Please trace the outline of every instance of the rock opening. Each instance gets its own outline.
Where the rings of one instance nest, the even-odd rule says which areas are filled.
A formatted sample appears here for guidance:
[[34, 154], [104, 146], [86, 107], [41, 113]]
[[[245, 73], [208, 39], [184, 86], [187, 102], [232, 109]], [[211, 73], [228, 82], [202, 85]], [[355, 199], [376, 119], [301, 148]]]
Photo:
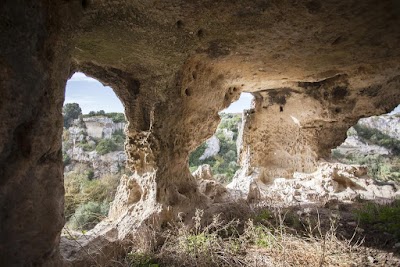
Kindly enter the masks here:
[[114, 198], [121, 176], [129, 174], [129, 170], [125, 168], [126, 162], [126, 155], [124, 149], [126, 121], [122, 104], [111, 88], [103, 86], [100, 82], [81, 73], [75, 73], [67, 83], [66, 90], [66, 98], [63, 110], [64, 124], [62, 145], [63, 149], [65, 199], [65, 216], [66, 224], [63, 230], [62, 235], [70, 239], [76, 239], [83, 233], [91, 229], [108, 215], [109, 207]]

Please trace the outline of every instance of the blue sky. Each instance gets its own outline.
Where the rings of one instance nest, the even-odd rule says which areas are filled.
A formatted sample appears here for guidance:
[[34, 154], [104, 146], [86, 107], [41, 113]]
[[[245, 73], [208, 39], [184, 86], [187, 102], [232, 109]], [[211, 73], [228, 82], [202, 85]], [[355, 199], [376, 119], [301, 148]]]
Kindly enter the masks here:
[[[100, 82], [79, 72], [74, 74], [68, 82], [67, 81], [66, 90], [65, 103], [78, 103], [80, 106], [84, 114], [94, 111], [104, 110], [106, 112], [125, 112], [122, 104], [111, 88], [107, 86], [103, 86]], [[241, 113], [243, 109], [249, 109], [251, 103], [252, 95], [248, 93], [243, 93], [238, 101], [234, 102], [226, 109], [222, 112], [235, 113]]]
[[107, 86], [103, 86], [100, 82], [92, 78], [86, 76], [82, 73], [75, 73], [67, 83], [66, 88], [66, 94], [64, 103], [78, 103], [81, 108], [83, 113], [86, 114], [92, 111], [96, 111], [103, 110], [107, 112], [125, 112], [122, 104], [111, 88]]

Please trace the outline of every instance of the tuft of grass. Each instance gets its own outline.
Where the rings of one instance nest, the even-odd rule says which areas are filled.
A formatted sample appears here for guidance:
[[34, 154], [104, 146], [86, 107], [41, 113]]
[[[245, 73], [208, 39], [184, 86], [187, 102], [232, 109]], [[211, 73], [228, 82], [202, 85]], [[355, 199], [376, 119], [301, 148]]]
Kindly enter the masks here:
[[127, 254], [126, 259], [125, 261], [129, 263], [127, 264], [131, 267], [158, 267], [160, 266], [154, 259], [150, 254], [139, 252], [131, 252]]

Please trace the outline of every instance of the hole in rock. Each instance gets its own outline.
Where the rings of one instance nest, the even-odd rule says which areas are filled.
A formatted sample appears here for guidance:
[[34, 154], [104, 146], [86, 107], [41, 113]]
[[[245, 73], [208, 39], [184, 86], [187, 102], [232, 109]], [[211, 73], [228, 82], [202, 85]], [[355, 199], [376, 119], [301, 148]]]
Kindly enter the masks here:
[[81, 4], [84, 10], [85, 9], [87, 8], [89, 4], [89, 0], [82, 0], [81, 3]]
[[179, 29], [183, 28], [184, 24], [182, 20], [178, 20], [176, 23], [176, 27]]
[[332, 160], [348, 164], [359, 164], [367, 166], [367, 176], [379, 181], [389, 181], [397, 183], [400, 182], [400, 105], [391, 112], [387, 114], [360, 119], [357, 123], [347, 131], [347, 139], [339, 146], [331, 151]]
[[232, 179], [235, 173], [239, 168], [238, 159], [237, 142], [241, 135], [240, 132], [242, 120], [242, 114], [244, 110], [250, 108], [253, 97], [251, 93], [242, 93], [239, 99], [231, 104], [228, 108], [222, 110], [219, 114], [221, 121], [216, 130], [214, 135], [198, 147], [190, 154], [189, 161], [189, 165], [191, 172], [196, 171], [201, 165], [208, 164], [211, 168], [212, 173], [215, 179], [219, 181], [223, 184], [227, 184], [232, 181]]
[[66, 224], [62, 234], [69, 236], [73, 233], [86, 231], [91, 229], [100, 221], [107, 216], [110, 204], [114, 197], [121, 175], [129, 171], [125, 168], [126, 157], [124, 150], [125, 135], [124, 130], [126, 122], [123, 106], [111, 87], [106, 87], [96, 80], [86, 76], [82, 73], [75, 73], [67, 83], [65, 101], [63, 109], [64, 125], [62, 139], [64, 170], [65, 204], [65, 214]]
[[204, 36], [204, 30], [203, 29], [199, 29], [197, 32], [197, 36], [200, 38], [203, 38]]

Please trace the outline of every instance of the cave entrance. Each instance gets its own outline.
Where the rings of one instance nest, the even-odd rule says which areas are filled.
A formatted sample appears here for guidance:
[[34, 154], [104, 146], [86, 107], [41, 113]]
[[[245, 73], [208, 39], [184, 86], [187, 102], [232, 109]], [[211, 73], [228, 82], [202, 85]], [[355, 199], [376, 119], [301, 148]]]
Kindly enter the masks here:
[[66, 223], [62, 234], [69, 236], [76, 231], [83, 233], [91, 229], [98, 223], [107, 216], [110, 203], [114, 198], [121, 175], [128, 172], [125, 168], [126, 156], [124, 150], [126, 120], [122, 103], [115, 94], [112, 88], [103, 85], [98, 81], [81, 73], [75, 73], [67, 83], [65, 99], [63, 110], [64, 122], [62, 141], [64, 169], [65, 204], [65, 217]]
[[236, 101], [231, 103], [229, 107], [219, 112], [219, 114], [221, 121], [216, 130], [215, 134], [198, 147], [190, 154], [189, 163], [190, 171], [193, 172], [200, 166], [204, 164], [210, 165], [214, 178], [223, 184], [227, 184], [231, 182], [234, 175], [240, 166], [238, 163], [238, 143], [241, 137], [240, 131], [242, 122], [242, 117], [243, 111], [250, 108], [254, 96], [250, 93], [241, 93], [240, 98]]
[[358, 164], [367, 166], [368, 175], [372, 178], [379, 181], [385, 181], [400, 182], [400, 105], [391, 112], [387, 114], [360, 119], [357, 123], [347, 131], [347, 139], [338, 147], [332, 150], [331, 158], [335, 161], [347, 164]]

